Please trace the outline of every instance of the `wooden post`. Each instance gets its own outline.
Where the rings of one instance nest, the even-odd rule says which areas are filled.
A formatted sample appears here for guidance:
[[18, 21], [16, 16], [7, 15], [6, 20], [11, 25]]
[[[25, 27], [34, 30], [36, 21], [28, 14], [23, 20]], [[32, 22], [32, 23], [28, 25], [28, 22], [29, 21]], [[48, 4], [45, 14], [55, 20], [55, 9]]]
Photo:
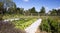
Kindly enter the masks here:
[[39, 11], [38, 13], [38, 19], [39, 17]]

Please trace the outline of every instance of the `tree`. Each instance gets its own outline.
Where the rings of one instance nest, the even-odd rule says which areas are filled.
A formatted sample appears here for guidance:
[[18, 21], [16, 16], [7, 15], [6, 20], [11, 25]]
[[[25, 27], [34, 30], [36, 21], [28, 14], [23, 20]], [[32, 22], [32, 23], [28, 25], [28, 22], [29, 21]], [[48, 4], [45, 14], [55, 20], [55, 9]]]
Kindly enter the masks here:
[[28, 14], [32, 15], [36, 15], [37, 13], [35, 9], [35, 7], [33, 7], [27, 11], [31, 12]]
[[46, 14], [45, 13], [45, 9], [46, 8], [42, 7], [39, 13], [42, 15]]
[[29, 8], [30, 13], [36, 13], [35, 7], [34, 7], [30, 9]]
[[[15, 25], [13, 23], [6, 21], [1, 21], [2, 18], [4, 14], [3, 15], [4, 10], [5, 6], [4, 8], [5, 0], [2, 0], [4, 1], [0, 2], [0, 14], [2, 14], [0, 17], [0, 33], [24, 33], [26, 32], [19, 29], [15, 28]], [[13, 8], [13, 12], [15, 7], [14, 4], [10, 3], [11, 0], [6, 0], [7, 1], [6, 5], [7, 9], [8, 7], [12, 10]], [[2, 17], [1, 18], [1, 16], [2, 16]]]
[[3, 4], [4, 3], [0, 2], [0, 20], [2, 20], [3, 12], [4, 11], [3, 8]]
[[60, 16], [60, 9], [57, 10], [57, 15]]
[[[5, 10], [5, 12], [12, 12], [16, 11], [16, 4], [11, 0], [3, 0], [1, 1], [4, 5], [3, 6]], [[10, 9], [10, 10], [9, 11], [9, 9]]]
[[25, 16], [29, 16], [30, 15], [30, 11], [29, 10], [25, 10], [24, 13]]
[[11, 13], [11, 14], [16, 12], [16, 4], [13, 2], [8, 2], [10, 3], [6, 5], [8, 6], [6, 7], [8, 12]]
[[[1, 14], [0, 19], [2, 19], [3, 16], [6, 10], [12, 7], [12, 10], [15, 11], [16, 6], [15, 3], [12, 0], [2, 0], [0, 1], [0, 14]], [[8, 7], [10, 7], [8, 8]], [[7, 9], [5, 10], [5, 9]]]
[[23, 14], [24, 10], [24, 8], [16, 8], [16, 13]]
[[57, 10], [56, 9], [52, 9], [51, 13], [50, 11], [51, 15], [57, 15]]
[[0, 15], [3, 9], [3, 4], [4, 3], [0, 2]]

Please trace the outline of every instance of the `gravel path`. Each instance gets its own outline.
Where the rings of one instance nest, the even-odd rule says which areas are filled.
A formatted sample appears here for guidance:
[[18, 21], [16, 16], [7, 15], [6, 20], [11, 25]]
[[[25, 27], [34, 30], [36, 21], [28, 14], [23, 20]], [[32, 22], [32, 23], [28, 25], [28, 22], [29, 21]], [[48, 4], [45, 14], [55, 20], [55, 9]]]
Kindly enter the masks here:
[[42, 19], [39, 19], [36, 21], [28, 27], [25, 29], [26, 33], [35, 33], [38, 28], [38, 27], [41, 23]]

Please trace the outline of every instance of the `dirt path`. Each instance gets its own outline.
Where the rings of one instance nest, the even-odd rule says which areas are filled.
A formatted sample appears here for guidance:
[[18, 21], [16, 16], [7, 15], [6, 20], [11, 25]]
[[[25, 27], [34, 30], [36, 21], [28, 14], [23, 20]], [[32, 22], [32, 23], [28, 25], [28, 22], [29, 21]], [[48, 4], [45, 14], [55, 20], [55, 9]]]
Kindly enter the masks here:
[[28, 27], [25, 29], [26, 33], [35, 33], [37, 31], [38, 27], [41, 23], [42, 19], [39, 19], [36, 21]]

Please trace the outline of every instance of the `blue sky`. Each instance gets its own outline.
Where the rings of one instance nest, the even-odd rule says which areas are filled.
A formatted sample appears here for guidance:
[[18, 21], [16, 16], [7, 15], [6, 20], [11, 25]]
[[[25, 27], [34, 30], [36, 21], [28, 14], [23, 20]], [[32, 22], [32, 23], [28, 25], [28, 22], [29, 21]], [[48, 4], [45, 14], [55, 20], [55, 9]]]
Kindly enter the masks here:
[[60, 9], [60, 0], [14, 0], [15, 4], [16, 2], [17, 7], [24, 8], [25, 10], [29, 9], [33, 7], [35, 7], [37, 11], [40, 11], [41, 7], [44, 6], [46, 10], [47, 13], [49, 9], [50, 10], [54, 8], [58, 9], [59, 7]]

